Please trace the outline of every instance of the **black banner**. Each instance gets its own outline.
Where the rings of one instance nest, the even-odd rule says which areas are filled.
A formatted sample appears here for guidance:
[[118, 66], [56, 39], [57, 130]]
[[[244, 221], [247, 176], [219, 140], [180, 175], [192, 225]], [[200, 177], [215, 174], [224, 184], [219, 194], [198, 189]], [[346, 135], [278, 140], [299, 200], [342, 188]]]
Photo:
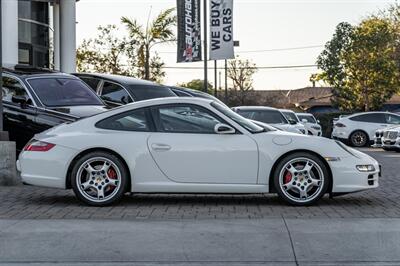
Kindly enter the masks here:
[[177, 62], [193, 62], [202, 60], [201, 49], [201, 35], [200, 4], [200, 0], [177, 0], [178, 33], [177, 56]]

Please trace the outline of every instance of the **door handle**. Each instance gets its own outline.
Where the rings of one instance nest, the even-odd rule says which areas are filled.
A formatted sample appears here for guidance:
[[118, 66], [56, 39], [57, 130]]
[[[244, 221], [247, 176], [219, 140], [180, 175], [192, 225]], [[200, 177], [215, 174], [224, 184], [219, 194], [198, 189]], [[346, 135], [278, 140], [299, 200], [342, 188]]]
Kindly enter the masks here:
[[170, 146], [166, 144], [155, 143], [151, 145], [152, 149], [156, 151], [167, 151], [171, 149], [171, 146]]

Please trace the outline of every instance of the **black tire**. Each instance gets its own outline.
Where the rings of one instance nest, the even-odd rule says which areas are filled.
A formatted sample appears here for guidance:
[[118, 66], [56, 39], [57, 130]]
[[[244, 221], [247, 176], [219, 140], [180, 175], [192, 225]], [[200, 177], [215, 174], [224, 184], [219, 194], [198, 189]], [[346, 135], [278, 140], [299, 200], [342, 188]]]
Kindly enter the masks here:
[[[127, 190], [128, 180], [129, 176], [128, 171], [123, 162], [119, 158], [112, 154], [107, 152], [100, 151], [96, 151], [88, 154], [84, 156], [77, 160], [73, 166], [70, 178], [72, 188], [77, 198], [81, 201], [88, 205], [100, 207], [107, 206], [114, 204], [121, 200]], [[118, 168], [120, 174], [119, 185], [113, 189], [118, 191], [112, 191], [110, 198], [99, 199], [99, 201], [92, 200], [88, 198], [88, 195], [85, 195], [78, 186], [78, 178], [82, 177], [77, 177], [78, 173], [85, 162], [97, 158], [104, 158], [108, 161], [113, 163], [112, 167]], [[108, 178], [108, 172], [107, 175]]]
[[[317, 156], [311, 153], [303, 152], [296, 152], [285, 157], [278, 163], [275, 169], [273, 174], [273, 178], [274, 186], [277, 192], [278, 196], [282, 199], [287, 203], [291, 205], [298, 206], [307, 206], [312, 205], [318, 201], [326, 193], [331, 181], [331, 177], [327, 168], [323, 161]], [[281, 172], [285, 169], [286, 165], [290, 162], [297, 159], [304, 159], [302, 158], [312, 161], [319, 166], [319, 168], [323, 175], [323, 182], [322, 186], [318, 187], [317, 191], [316, 191], [314, 196], [308, 200], [299, 201], [294, 200], [287, 195], [284, 190], [285, 188], [281, 186], [280, 179]]]
[[359, 130], [357, 130], [350, 135], [349, 140], [350, 145], [354, 147], [364, 147], [368, 145], [369, 143], [369, 138], [367, 134], [363, 131]]

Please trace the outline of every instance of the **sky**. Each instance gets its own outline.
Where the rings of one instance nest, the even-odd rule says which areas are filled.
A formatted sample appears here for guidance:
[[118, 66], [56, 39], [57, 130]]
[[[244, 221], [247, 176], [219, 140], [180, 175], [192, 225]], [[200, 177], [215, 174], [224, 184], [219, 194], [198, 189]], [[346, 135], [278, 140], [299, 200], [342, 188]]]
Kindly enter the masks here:
[[[330, 40], [337, 24], [344, 21], [355, 25], [368, 15], [380, 11], [395, 1], [393, 0], [234, 0], [233, 32], [235, 40], [240, 40], [240, 47], [235, 47], [235, 54], [243, 59], [249, 59], [259, 67], [284, 66], [314, 65], [317, 57], [323, 49], [324, 44]], [[119, 21], [122, 16], [134, 18], [146, 25], [147, 18], [153, 19], [160, 11], [176, 6], [176, 0], [82, 0], [77, 3], [77, 46], [85, 39], [95, 37], [97, 33], [96, 28], [100, 25], [115, 24], [120, 27], [119, 34], [125, 34], [125, 30]], [[254, 90], [292, 89], [300, 88], [311, 85], [309, 78], [311, 74], [317, 72], [317, 67], [281, 69], [260, 69], [254, 76]], [[157, 44], [154, 48], [168, 67], [201, 67], [204, 63], [176, 63], [176, 44]], [[189, 81], [193, 79], [203, 79], [203, 70], [184, 69], [165, 69], [167, 74], [163, 83], [170, 85]], [[214, 83], [214, 62], [209, 62], [209, 80]], [[223, 61], [219, 61], [219, 67], [223, 67]], [[225, 75], [222, 71], [222, 80]]]

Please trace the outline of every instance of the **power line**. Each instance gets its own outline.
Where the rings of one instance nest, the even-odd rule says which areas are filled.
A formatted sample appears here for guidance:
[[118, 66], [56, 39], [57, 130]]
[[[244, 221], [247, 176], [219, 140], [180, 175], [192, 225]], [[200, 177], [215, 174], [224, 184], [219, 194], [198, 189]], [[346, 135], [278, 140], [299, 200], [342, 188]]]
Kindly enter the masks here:
[[[268, 52], [287, 51], [296, 50], [311, 49], [316, 48], [320, 48], [325, 47], [322, 45], [312, 45], [308, 46], [301, 46], [297, 47], [279, 48], [267, 49], [255, 50], [249, 50], [237, 51], [234, 53], [253, 53]], [[169, 51], [159, 51], [156, 53], [165, 54], [174, 54], [177, 52]]]
[[[313, 64], [309, 64], [311, 65], [292, 65], [274, 66], [268, 66], [254, 67], [250, 67], [250, 69], [286, 69], [305, 68], [310, 68], [317, 67], [317, 65]], [[202, 67], [189, 67], [171, 66], [165, 66], [162, 68], [169, 69], [173, 69], [200, 70], [205, 69]], [[219, 67], [216, 69], [223, 70], [226, 68], [220, 67]], [[237, 68], [240, 69], [245, 69], [243, 68]]]

